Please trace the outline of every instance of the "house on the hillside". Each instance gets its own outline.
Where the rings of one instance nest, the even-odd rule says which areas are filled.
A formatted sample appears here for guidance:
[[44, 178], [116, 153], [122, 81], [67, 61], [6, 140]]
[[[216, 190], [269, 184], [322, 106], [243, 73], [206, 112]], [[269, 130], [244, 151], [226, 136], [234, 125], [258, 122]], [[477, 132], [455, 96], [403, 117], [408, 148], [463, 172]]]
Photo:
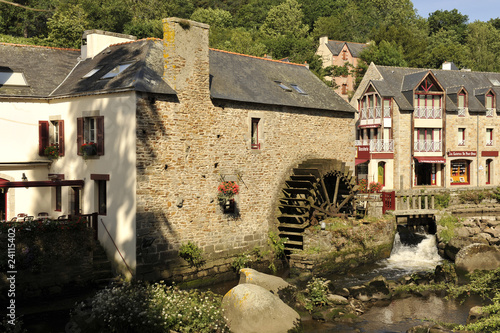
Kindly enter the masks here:
[[[0, 44], [0, 94], [3, 153], [0, 159], [0, 209], [3, 219], [9, 220], [20, 213], [36, 216], [40, 212], [47, 212], [50, 217], [98, 213], [98, 238], [120, 271], [127, 273], [127, 265], [136, 277], [144, 279], [177, 279], [182, 272], [178, 252], [180, 244], [192, 241], [202, 249], [207, 264], [197, 272], [205, 275], [227, 272], [235, 255], [259, 246], [267, 246], [268, 231], [276, 229], [276, 204], [290, 171], [305, 159], [335, 159], [354, 169], [354, 108], [321, 82], [306, 66], [208, 49], [208, 25], [172, 18], [164, 21], [164, 39], [136, 40], [131, 36], [95, 31], [86, 31], [81, 51], [6, 44]], [[217, 199], [217, 186], [225, 181], [235, 181], [240, 189], [233, 205], [222, 207]], [[50, 144], [59, 146], [58, 159], [49, 159], [44, 153]]]
[[424, 188], [465, 188], [500, 185], [500, 174], [497, 167], [500, 144], [499, 133], [500, 123], [497, 106], [497, 101], [500, 91], [500, 74], [451, 69], [450, 64], [444, 64], [443, 69], [427, 69], [378, 66], [372, 63], [350, 103], [358, 109], [356, 124], [356, 144], [357, 148], [356, 169], [357, 177], [384, 184], [385, 189], [402, 190]]
[[[319, 45], [316, 54], [321, 56], [324, 68], [331, 66], [337, 66], [342, 67], [347, 65], [350, 71], [358, 65], [360, 54], [368, 44], [349, 42], [343, 41], [329, 40], [327, 36], [324, 36], [319, 38]], [[338, 77], [332, 77], [328, 76], [324, 78], [330, 81], [334, 80], [336, 86], [335, 90], [344, 100], [348, 101], [349, 95], [354, 93], [355, 78], [352, 74], [349, 74]]]

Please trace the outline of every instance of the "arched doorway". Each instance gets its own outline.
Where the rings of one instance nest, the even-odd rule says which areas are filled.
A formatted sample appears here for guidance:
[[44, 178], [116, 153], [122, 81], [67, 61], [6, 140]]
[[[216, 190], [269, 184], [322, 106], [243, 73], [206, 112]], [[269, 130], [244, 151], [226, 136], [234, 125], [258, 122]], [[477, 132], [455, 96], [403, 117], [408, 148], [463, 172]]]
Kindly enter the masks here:
[[487, 161], [486, 159], [486, 166], [485, 170], [486, 174], [486, 185], [491, 184], [491, 169], [492, 159], [488, 159]]
[[378, 180], [377, 178], [378, 183], [379, 183], [385, 186], [385, 162], [379, 162], [378, 165]]

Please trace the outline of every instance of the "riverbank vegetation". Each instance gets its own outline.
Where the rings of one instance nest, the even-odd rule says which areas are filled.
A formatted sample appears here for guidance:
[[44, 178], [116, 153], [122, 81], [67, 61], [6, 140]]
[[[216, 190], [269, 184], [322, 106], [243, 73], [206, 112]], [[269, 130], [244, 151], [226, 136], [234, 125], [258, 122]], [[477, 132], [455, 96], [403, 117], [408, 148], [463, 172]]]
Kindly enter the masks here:
[[183, 333], [191, 332], [202, 333], [209, 333], [229, 332], [224, 320], [221, 307], [222, 296], [213, 293], [209, 291], [203, 292], [196, 290], [181, 290], [174, 286], [168, 286], [161, 282], [153, 284], [147, 284], [140, 282], [126, 283], [99, 291], [92, 299], [86, 302], [79, 303], [72, 312], [71, 321], [71, 326], [81, 332], [127, 332], [131, 333], [138, 332], [166, 332], [173, 331]]

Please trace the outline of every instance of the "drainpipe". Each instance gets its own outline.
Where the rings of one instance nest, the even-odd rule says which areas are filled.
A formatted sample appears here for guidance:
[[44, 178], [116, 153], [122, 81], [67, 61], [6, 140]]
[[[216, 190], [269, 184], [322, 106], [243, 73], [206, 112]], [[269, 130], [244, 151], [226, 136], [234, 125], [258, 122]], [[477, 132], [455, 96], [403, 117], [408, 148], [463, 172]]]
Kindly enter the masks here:
[[476, 149], [476, 153], [477, 167], [476, 172], [477, 176], [477, 180], [476, 187], [479, 187], [479, 113], [477, 113], [477, 132]]

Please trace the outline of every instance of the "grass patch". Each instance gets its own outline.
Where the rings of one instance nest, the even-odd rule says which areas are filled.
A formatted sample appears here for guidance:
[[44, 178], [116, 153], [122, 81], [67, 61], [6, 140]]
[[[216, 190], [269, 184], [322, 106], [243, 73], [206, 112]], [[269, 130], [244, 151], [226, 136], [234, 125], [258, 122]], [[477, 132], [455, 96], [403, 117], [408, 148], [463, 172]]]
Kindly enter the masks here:
[[460, 220], [456, 217], [452, 215], [448, 214], [446, 214], [438, 221], [438, 225], [442, 227], [442, 229], [438, 231], [438, 236], [441, 241], [447, 244], [454, 236], [455, 234], [455, 229], [461, 226]]

